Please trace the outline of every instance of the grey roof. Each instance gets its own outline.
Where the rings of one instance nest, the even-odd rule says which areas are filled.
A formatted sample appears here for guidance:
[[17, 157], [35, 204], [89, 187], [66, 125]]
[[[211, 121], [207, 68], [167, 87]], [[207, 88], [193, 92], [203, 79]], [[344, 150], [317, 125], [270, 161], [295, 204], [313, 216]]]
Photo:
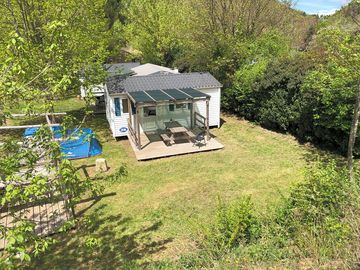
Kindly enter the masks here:
[[176, 89], [192, 88], [196, 89], [203, 88], [215, 88], [222, 87], [222, 84], [218, 81], [209, 73], [193, 72], [195, 73], [163, 74], [152, 75], [142, 76], [133, 76], [129, 77], [119, 76], [109, 77], [106, 83], [109, 94], [113, 94], [127, 92], [146, 91], [164, 89]]
[[124, 74], [129, 74], [134, 72], [131, 69], [135, 67], [140, 66], [140, 63], [138, 62], [130, 62], [128, 63], [120, 63], [108, 64], [104, 64], [104, 67], [107, 72], [111, 75]]

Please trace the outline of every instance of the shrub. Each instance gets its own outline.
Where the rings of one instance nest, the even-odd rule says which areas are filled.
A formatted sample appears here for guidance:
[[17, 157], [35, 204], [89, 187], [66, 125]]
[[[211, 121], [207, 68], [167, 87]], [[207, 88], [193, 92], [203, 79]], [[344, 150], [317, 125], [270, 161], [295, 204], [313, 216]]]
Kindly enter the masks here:
[[262, 77], [265, 70], [268, 62], [264, 60], [252, 64], [246, 65], [236, 72], [235, 77], [234, 85], [230, 88], [225, 90], [224, 95], [222, 102], [222, 106], [227, 110], [238, 114], [250, 120], [254, 120], [256, 114], [259, 108], [261, 100], [257, 95], [258, 84], [258, 80]]
[[229, 250], [242, 244], [249, 243], [258, 235], [259, 228], [257, 219], [254, 214], [254, 207], [249, 196], [241, 199], [229, 205], [223, 204], [219, 198], [219, 205], [216, 212], [214, 223], [205, 229], [205, 246], [213, 248], [217, 252], [222, 252], [226, 250]]
[[297, 113], [293, 105], [288, 100], [288, 93], [282, 89], [272, 93], [271, 97], [266, 101], [263, 104], [259, 111], [259, 120], [260, 124], [267, 128], [272, 129], [285, 131], [288, 130], [294, 118], [296, 118]]
[[[311, 126], [312, 141], [321, 143], [339, 149], [341, 153], [346, 153], [348, 139], [356, 97], [357, 87], [357, 82], [352, 79], [352, 72], [349, 68], [345, 68], [334, 63], [329, 63], [326, 65], [321, 65], [314, 71], [310, 72], [304, 81], [301, 91], [302, 100], [301, 111], [308, 117], [302, 117], [301, 122], [307, 123], [307, 126]], [[358, 143], [355, 148], [355, 153], [357, 156], [360, 152]], [[301, 127], [301, 123], [299, 122], [300, 133], [302, 133]]]
[[106, 180], [111, 183], [115, 183], [120, 182], [124, 180], [128, 174], [127, 168], [125, 164], [122, 164], [114, 173], [106, 177]]
[[250, 197], [242, 198], [230, 204], [226, 205], [219, 200], [219, 205], [213, 222], [204, 229], [201, 249], [190, 256], [181, 257], [180, 266], [194, 268], [211, 268], [231, 262], [231, 268], [236, 268], [240, 265], [252, 265], [260, 263], [265, 266], [274, 265], [283, 267], [288, 266], [295, 269], [299, 268], [298, 262], [306, 263], [306, 268], [317, 269], [323, 267], [327, 269], [331, 266], [337, 269], [357, 269], [359, 258], [358, 252], [360, 239], [359, 227], [360, 221], [360, 210], [359, 181], [355, 184], [349, 181], [346, 169], [337, 167], [336, 163], [332, 161], [327, 164], [313, 166], [307, 172], [305, 181], [295, 186], [291, 191], [288, 197], [284, 198], [281, 204], [274, 207], [275, 211], [267, 211], [266, 215], [256, 215]]
[[308, 58], [301, 54], [297, 54], [293, 57], [288, 57], [277, 59], [276, 58], [271, 61], [259, 61], [245, 67], [237, 72], [233, 88], [225, 90], [225, 96], [223, 104], [225, 108], [242, 116], [248, 119], [257, 121], [265, 127], [282, 131], [290, 131], [294, 132], [298, 129], [299, 119], [301, 116], [301, 87], [306, 75], [312, 68], [312, 63]]
[[282, 228], [289, 240], [293, 243], [292, 248], [295, 255], [302, 257], [311, 257], [317, 260], [326, 259], [334, 259], [342, 256], [341, 250], [345, 248], [348, 241], [351, 237], [351, 233], [349, 225], [345, 220], [345, 212], [349, 204], [350, 184], [346, 170], [337, 168], [335, 162], [331, 162], [323, 166], [311, 168], [307, 174], [306, 181], [296, 186], [291, 192], [289, 198], [285, 201], [284, 206], [278, 213], [275, 220]]

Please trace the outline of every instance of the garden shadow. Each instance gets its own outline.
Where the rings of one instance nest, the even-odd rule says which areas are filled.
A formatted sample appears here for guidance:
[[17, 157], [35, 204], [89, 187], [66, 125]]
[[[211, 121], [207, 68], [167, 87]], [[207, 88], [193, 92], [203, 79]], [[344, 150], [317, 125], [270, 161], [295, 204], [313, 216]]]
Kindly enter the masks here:
[[346, 166], [346, 158], [338, 153], [336, 152], [331, 151], [327, 149], [322, 149], [316, 146], [311, 145], [309, 144], [305, 144], [306, 148], [306, 151], [304, 155], [304, 158], [307, 163], [308, 164], [312, 164], [315, 162], [323, 163], [327, 163], [331, 161], [335, 161], [338, 166], [341, 167]]
[[103, 194], [96, 196], [95, 196], [80, 200], [77, 204], [76, 206], [80, 208], [76, 212], [76, 217], [80, 217], [84, 215], [86, 212], [92, 208], [97, 204], [103, 199], [107, 197], [116, 196], [117, 193], [115, 192], [111, 192], [109, 193]]
[[[116, 215], [106, 214], [106, 205], [101, 205], [78, 224], [78, 228], [74, 231], [62, 236], [58, 236], [59, 242], [53, 245], [50, 250], [43, 254], [40, 259], [35, 260], [32, 266], [33, 269], [130, 269], [143, 268], [146, 263], [144, 259], [165, 249], [167, 244], [173, 240], [172, 238], [160, 239], [153, 240], [152, 235], [162, 226], [162, 222], [158, 221], [134, 231], [128, 231], [127, 229], [132, 221], [131, 218], [125, 217], [120, 214]], [[93, 247], [86, 246], [86, 243], [93, 243]]]
[[[103, 180], [105, 179], [107, 175], [104, 175], [104, 173], [100, 173], [96, 171], [96, 164], [90, 163], [92, 164], [84, 164], [76, 167], [76, 171], [80, 173], [82, 176], [92, 180]], [[107, 165], [107, 171], [108, 171], [112, 168]]]
[[222, 116], [220, 119], [220, 124], [219, 128], [221, 128], [226, 122], [226, 121]]

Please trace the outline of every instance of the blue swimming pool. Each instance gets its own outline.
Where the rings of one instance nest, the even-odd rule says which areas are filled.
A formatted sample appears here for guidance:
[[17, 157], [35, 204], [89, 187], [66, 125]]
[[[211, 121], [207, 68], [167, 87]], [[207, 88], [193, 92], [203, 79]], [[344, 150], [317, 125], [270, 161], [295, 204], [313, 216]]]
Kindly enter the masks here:
[[[67, 159], [75, 159], [86, 158], [99, 155], [102, 153], [102, 148], [94, 133], [92, 129], [88, 128], [80, 128], [78, 129], [69, 129], [66, 131], [67, 139], [65, 140], [59, 140], [60, 144], [60, 149], [62, 154], [62, 158]], [[24, 133], [24, 137], [30, 137], [34, 136], [38, 128], [27, 128]], [[63, 137], [63, 133], [61, 131], [61, 127], [53, 127], [54, 135], [55, 138], [60, 139]]]

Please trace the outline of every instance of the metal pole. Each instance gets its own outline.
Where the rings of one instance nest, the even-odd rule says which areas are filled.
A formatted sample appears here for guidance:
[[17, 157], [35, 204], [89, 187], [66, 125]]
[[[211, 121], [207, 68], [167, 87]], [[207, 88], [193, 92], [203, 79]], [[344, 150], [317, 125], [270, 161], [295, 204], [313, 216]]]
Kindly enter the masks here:
[[207, 140], [210, 140], [209, 124], [209, 99], [207, 99], [206, 102], [206, 128], [207, 136]]
[[194, 127], [194, 116], [193, 111], [194, 113], [194, 107], [193, 109], [194, 105], [194, 101], [192, 101], [190, 109], [190, 115], [191, 125], [191, 129], [195, 128]]
[[132, 129], [132, 112], [131, 101], [128, 97], [127, 101], [128, 99], [128, 104], [129, 118], [129, 122]]
[[[42, 125], [38, 124], [40, 125], [30, 125], [14, 126], [0, 126], [0, 130], [18, 129], [23, 129], [37, 127], [42, 127]], [[47, 125], [50, 127], [60, 126], [60, 124], [49, 124], [51, 125]]]
[[140, 111], [138, 106], [136, 106], [136, 112], [137, 128], [138, 144], [138, 149], [141, 150], [141, 146], [140, 131]]

